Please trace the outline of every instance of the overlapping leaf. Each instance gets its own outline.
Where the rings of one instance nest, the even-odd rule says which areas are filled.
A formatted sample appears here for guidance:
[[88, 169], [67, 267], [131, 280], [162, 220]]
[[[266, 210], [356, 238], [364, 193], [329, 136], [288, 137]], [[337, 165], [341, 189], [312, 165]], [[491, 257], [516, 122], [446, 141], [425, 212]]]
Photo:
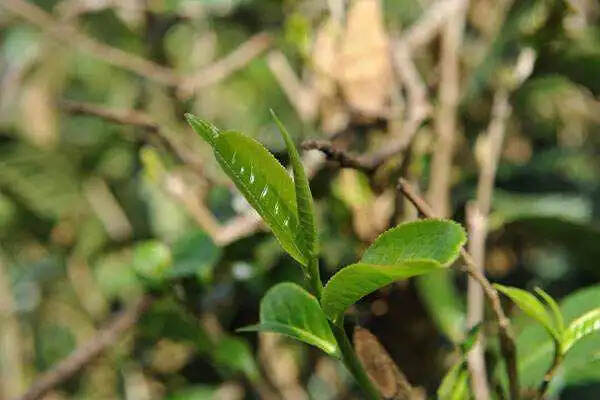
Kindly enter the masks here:
[[533, 318], [543, 325], [544, 327], [559, 344], [561, 340], [561, 336], [554, 323], [550, 315], [543, 304], [532, 294], [524, 290], [516, 288], [503, 286], [504, 285], [494, 284], [494, 287], [507, 296], [524, 312], [529, 316]]
[[316, 298], [295, 283], [285, 282], [275, 286], [266, 293], [261, 302], [260, 311], [260, 324], [243, 328], [239, 331], [268, 331], [280, 333], [315, 346], [332, 356], [339, 357], [339, 351], [334, 337], [328, 322]]
[[302, 164], [301, 159], [289, 133], [274, 112], [271, 110], [272, 116], [278, 126], [287, 148], [293, 170], [296, 201], [299, 224], [299, 230], [302, 247], [312, 256], [316, 255], [318, 251], [317, 233], [315, 219], [313, 200], [308, 180]]
[[453, 222], [443, 220], [431, 219], [403, 224], [384, 233], [367, 249], [360, 262], [342, 269], [332, 277], [325, 287], [321, 301], [324, 312], [332, 321], [337, 321], [346, 309], [352, 304], [373, 291], [395, 281], [430, 272], [450, 264], [457, 258], [460, 249], [466, 240], [466, 236], [461, 226]]
[[224, 170], [247, 200], [257, 211], [271, 229], [285, 250], [294, 258], [303, 265], [307, 265], [307, 257], [301, 248], [299, 239], [299, 226], [297, 216], [294, 183], [286, 171], [276, 159], [258, 142], [240, 133], [231, 131], [224, 132], [220, 131], [210, 123], [199, 119], [190, 114], [186, 114], [186, 118], [194, 130], [199, 134], [212, 146], [216, 159]]

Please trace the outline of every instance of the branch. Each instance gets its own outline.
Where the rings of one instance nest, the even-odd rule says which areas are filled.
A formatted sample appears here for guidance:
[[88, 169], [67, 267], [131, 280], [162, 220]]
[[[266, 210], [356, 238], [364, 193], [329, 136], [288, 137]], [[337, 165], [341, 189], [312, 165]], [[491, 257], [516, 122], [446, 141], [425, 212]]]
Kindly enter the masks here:
[[174, 132], [162, 127], [150, 116], [141, 111], [126, 109], [121, 109], [111, 108], [91, 103], [66, 100], [61, 100], [61, 107], [66, 111], [75, 114], [96, 116], [111, 122], [119, 124], [135, 126], [146, 130], [152, 134], [173, 154], [188, 164], [193, 166], [198, 170], [202, 169], [199, 160], [194, 152], [190, 150], [188, 146], [180, 142], [177, 138], [181, 136]]
[[111, 346], [115, 345], [125, 331], [133, 327], [143, 312], [146, 311], [152, 302], [152, 297], [145, 296], [134, 305], [123, 311], [118, 315], [103, 328], [87, 343], [79, 347], [66, 358], [60, 362], [49, 371], [44, 373], [34, 382], [26, 393], [15, 400], [38, 400], [55, 387], [66, 381], [74, 375], [87, 364], [92, 361]]
[[409, 51], [424, 45], [433, 39], [447, 20], [453, 18], [456, 12], [464, 6], [464, 0], [442, 0], [434, 3], [426, 10], [416, 23], [410, 26], [403, 35], [402, 41], [407, 44]]
[[303, 122], [312, 122], [316, 118], [318, 110], [318, 101], [316, 94], [312, 88], [304, 84], [296, 75], [284, 54], [280, 51], [274, 50], [269, 53], [267, 57], [267, 63], [269, 68], [275, 77], [287, 98], [292, 105]]
[[[472, 256], [463, 248], [461, 250], [461, 256], [464, 262], [463, 270], [480, 285], [491, 307], [498, 324], [500, 340], [501, 351], [505, 361], [509, 382], [512, 399], [518, 399], [519, 390], [518, 379], [518, 373], [516, 359], [516, 347], [511, 325], [502, 308], [498, 293], [483, 274], [481, 269], [475, 262]], [[420, 213], [428, 218], [433, 218], [437, 216], [431, 207], [419, 196], [408, 182], [404, 179], [400, 178], [398, 188], [402, 193], [417, 209]]]
[[232, 52], [223, 58], [205, 67], [191, 76], [185, 76], [167, 67], [158, 64], [144, 58], [98, 41], [82, 33], [73, 26], [57, 21], [53, 16], [34, 4], [23, 0], [3, 0], [0, 5], [34, 25], [40, 28], [55, 40], [72, 46], [110, 64], [126, 69], [146, 78], [165, 85], [178, 87], [187, 91], [192, 94], [199, 88], [217, 83], [244, 66], [264, 51], [271, 43], [270, 37], [265, 33], [255, 35]]
[[368, 174], [373, 173], [374, 167], [371, 162], [363, 158], [352, 155], [343, 150], [336, 148], [330, 141], [320, 140], [307, 140], [302, 143], [301, 146], [304, 150], [313, 150], [311, 149], [322, 151], [328, 160], [337, 162], [343, 168], [351, 168], [363, 171]]
[[179, 93], [184, 99], [189, 97], [202, 88], [217, 83], [242, 68], [269, 48], [273, 40], [267, 33], [263, 32], [253, 36], [243, 43], [230, 53], [219, 60], [205, 67], [193, 75], [183, 79], [179, 86]]

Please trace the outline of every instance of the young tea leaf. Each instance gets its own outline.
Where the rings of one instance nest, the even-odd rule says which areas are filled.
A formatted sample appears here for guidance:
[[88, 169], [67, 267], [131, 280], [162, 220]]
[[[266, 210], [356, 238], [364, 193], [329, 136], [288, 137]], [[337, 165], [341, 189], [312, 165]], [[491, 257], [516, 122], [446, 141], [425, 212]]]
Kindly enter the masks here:
[[304, 248], [313, 256], [318, 253], [318, 245], [313, 200], [308, 180], [305, 173], [300, 157], [290, 135], [272, 109], [271, 114], [278, 127], [285, 142], [293, 169], [296, 200], [299, 224], [300, 236]]
[[280, 333], [315, 346], [335, 357], [339, 358], [339, 351], [334, 337], [328, 322], [316, 298], [295, 283], [285, 282], [275, 286], [266, 293], [261, 302], [260, 309], [260, 324], [239, 329], [239, 331], [267, 331]]
[[544, 327], [556, 341], [560, 343], [561, 338], [548, 312], [542, 303], [532, 294], [524, 290], [516, 288], [503, 286], [504, 285], [494, 284], [495, 288], [510, 298], [521, 310], [544, 326]]
[[395, 265], [383, 265], [360, 263], [350, 265], [342, 269], [333, 276], [325, 286], [321, 300], [321, 304], [324, 312], [333, 322], [337, 322], [347, 308], [368, 294], [378, 289], [396, 281], [431, 272], [442, 267], [438, 262], [430, 260], [420, 260], [416, 261], [405, 261]]
[[589, 334], [600, 331], [600, 308], [592, 310], [573, 321], [566, 330], [564, 336], [562, 344], [562, 353], [564, 354], [578, 341]]
[[537, 294], [544, 299], [549, 306], [553, 314], [555, 325], [557, 329], [559, 334], [562, 335], [565, 329], [563, 316], [557, 303], [549, 294], [542, 289], [538, 287], [534, 288], [534, 289]]
[[453, 221], [437, 219], [425, 219], [401, 224], [381, 234], [366, 251], [361, 258], [362, 263], [385, 265], [395, 265], [407, 260], [433, 260], [444, 266], [450, 265], [458, 257], [460, 249], [466, 241], [466, 234], [461, 225]]
[[337, 321], [346, 309], [355, 302], [366, 295], [395, 281], [427, 273], [448, 265], [456, 259], [460, 248], [466, 240], [466, 236], [461, 226], [450, 221], [434, 220], [422, 220], [403, 224], [384, 233], [367, 249], [360, 262], [342, 269], [331, 278], [324, 289], [321, 304], [326, 315], [333, 321]]
[[231, 131], [224, 132], [220, 131], [211, 124], [201, 120], [190, 114], [186, 114], [186, 118], [194, 130], [200, 135], [212, 146], [216, 159], [224, 170], [247, 200], [257, 211], [271, 229], [283, 248], [295, 259], [303, 265], [307, 265], [307, 256], [302, 250], [299, 239], [299, 232], [294, 185], [291, 178], [287, 172], [268, 150], [256, 141], [240, 133]]

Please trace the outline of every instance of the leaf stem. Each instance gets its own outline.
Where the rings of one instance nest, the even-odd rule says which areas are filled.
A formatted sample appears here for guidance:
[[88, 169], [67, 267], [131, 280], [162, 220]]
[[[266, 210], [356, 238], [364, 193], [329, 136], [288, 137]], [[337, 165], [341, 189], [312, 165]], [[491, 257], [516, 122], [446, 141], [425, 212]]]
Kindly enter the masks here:
[[319, 262], [318, 257], [311, 257], [307, 266], [308, 270], [308, 279], [310, 283], [310, 289], [315, 297], [320, 301], [323, 289], [323, 285], [320, 276], [319, 266]]
[[339, 347], [342, 356], [342, 360], [344, 364], [352, 374], [363, 391], [367, 400], [380, 400], [381, 396], [364, 369], [353, 348], [343, 328], [343, 317], [338, 325], [329, 322]]
[[546, 373], [542, 382], [538, 390], [536, 398], [540, 400], [546, 398], [546, 392], [548, 389], [551, 381], [558, 369], [563, 358], [563, 355], [559, 343], [555, 341], [555, 346], [553, 362], [551, 366]]

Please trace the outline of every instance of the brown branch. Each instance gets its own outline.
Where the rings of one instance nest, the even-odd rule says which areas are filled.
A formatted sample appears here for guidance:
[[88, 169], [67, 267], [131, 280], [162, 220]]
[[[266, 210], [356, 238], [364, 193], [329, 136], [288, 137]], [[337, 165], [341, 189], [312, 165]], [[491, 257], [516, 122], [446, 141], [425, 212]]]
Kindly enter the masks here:
[[[511, 398], [515, 400], [519, 398], [519, 392], [518, 375], [516, 359], [516, 347], [511, 325], [502, 308], [498, 293], [483, 274], [481, 269], [475, 262], [470, 254], [463, 247], [461, 250], [461, 256], [464, 262], [463, 270], [481, 286], [486, 297], [491, 307], [498, 324], [500, 340], [501, 351], [505, 361], [510, 386]], [[402, 193], [417, 209], [424, 216], [430, 218], [438, 216], [429, 205], [419, 196], [408, 182], [404, 179], [400, 178], [398, 188]]]
[[371, 162], [366, 159], [352, 155], [341, 149], [336, 148], [330, 141], [322, 140], [307, 140], [302, 143], [301, 147], [306, 150], [310, 150], [314, 149], [322, 152], [328, 160], [337, 162], [343, 168], [351, 168], [363, 171], [368, 174], [372, 173], [375, 167]]
[[72, 46], [110, 64], [126, 69], [146, 78], [165, 85], [179, 87], [192, 94], [199, 88], [217, 83], [244, 66], [264, 51], [271, 44], [271, 39], [265, 32], [254, 36], [223, 58], [205, 67], [191, 76], [182, 75], [170, 68], [158, 64], [139, 56], [105, 44], [82, 33], [72, 25], [59, 22], [53, 16], [34, 4], [23, 0], [3, 0], [0, 4], [8, 10], [40, 28], [55, 40]]
[[133, 327], [143, 312], [146, 311], [152, 302], [152, 297], [145, 296], [134, 305], [123, 311], [118, 315], [96, 334], [90, 341], [74, 350], [68, 357], [61, 361], [50, 370], [42, 374], [33, 384], [25, 394], [14, 400], [36, 400], [42, 398], [46, 393], [67, 380], [111, 346], [115, 345], [122, 336], [125, 331]]
[[[487, 236], [487, 221], [490, 210], [497, 166], [500, 158], [506, 123], [510, 113], [507, 94], [505, 90], [498, 90], [495, 95], [491, 121], [487, 133], [483, 138], [484, 151], [480, 155], [480, 173], [478, 181], [476, 200], [474, 204], [470, 204], [467, 209], [467, 221], [469, 228], [469, 250], [473, 257], [475, 263], [479, 268], [483, 267], [485, 260], [485, 244]], [[473, 381], [474, 391], [481, 394], [481, 398], [489, 398], [489, 392], [487, 385], [483, 388], [482, 381], [486, 382], [486, 372], [483, 345], [480, 340], [469, 354], [468, 358], [469, 366], [472, 375], [481, 378]], [[483, 293], [482, 289], [473, 278], [469, 278], [467, 289], [467, 326], [470, 328], [481, 322], [484, 314]]]
[[140, 111], [127, 109], [121, 109], [111, 108], [91, 103], [66, 100], [61, 100], [61, 108], [68, 112], [75, 114], [96, 116], [111, 122], [119, 124], [135, 126], [146, 130], [157, 138], [159, 142], [165, 146], [170, 152], [188, 164], [194, 166], [197, 170], [201, 170], [200, 162], [196, 155], [187, 146], [178, 140], [178, 134], [160, 126], [152, 117]]
[[272, 42], [271, 36], [264, 32], [253, 36], [239, 46], [227, 55], [213, 63], [203, 68], [198, 72], [190, 76], [183, 79], [179, 86], [179, 92], [184, 99], [192, 95], [201, 88], [217, 83], [242, 68], [269, 48]]
[[120, 49], [106, 45], [81, 33], [73, 25], [62, 24], [54, 19], [52, 15], [30, 2], [23, 0], [3, 0], [1, 6], [40, 28], [54, 39], [72, 46], [109, 63], [134, 72], [151, 80], [168, 85], [177, 85], [180, 81], [179, 75], [169, 68], [160, 65], [133, 54], [128, 53]]
[[[252, 234], [262, 226], [260, 217], [254, 214], [242, 215], [235, 218], [226, 224], [221, 226], [212, 214], [197, 198], [196, 194], [188, 188], [183, 181], [174, 176], [170, 176], [170, 179], [165, 180], [166, 189], [172, 196], [184, 206], [191, 216], [213, 239], [217, 244], [226, 245], [238, 239]], [[140, 127], [156, 135], [169, 151], [176, 155], [184, 162], [191, 166], [196, 170], [201, 170], [201, 166], [195, 155], [184, 145], [175, 140], [176, 134], [163, 128], [148, 115], [142, 112], [134, 110], [113, 109], [98, 105], [87, 103], [68, 101], [62, 101], [62, 107], [67, 111], [77, 114], [96, 116], [115, 123]]]
[[313, 88], [303, 83], [297, 76], [283, 53], [274, 49], [267, 55], [267, 64], [289, 101], [296, 111], [300, 118], [304, 122], [311, 122], [315, 120], [318, 110], [318, 102], [317, 95]]

